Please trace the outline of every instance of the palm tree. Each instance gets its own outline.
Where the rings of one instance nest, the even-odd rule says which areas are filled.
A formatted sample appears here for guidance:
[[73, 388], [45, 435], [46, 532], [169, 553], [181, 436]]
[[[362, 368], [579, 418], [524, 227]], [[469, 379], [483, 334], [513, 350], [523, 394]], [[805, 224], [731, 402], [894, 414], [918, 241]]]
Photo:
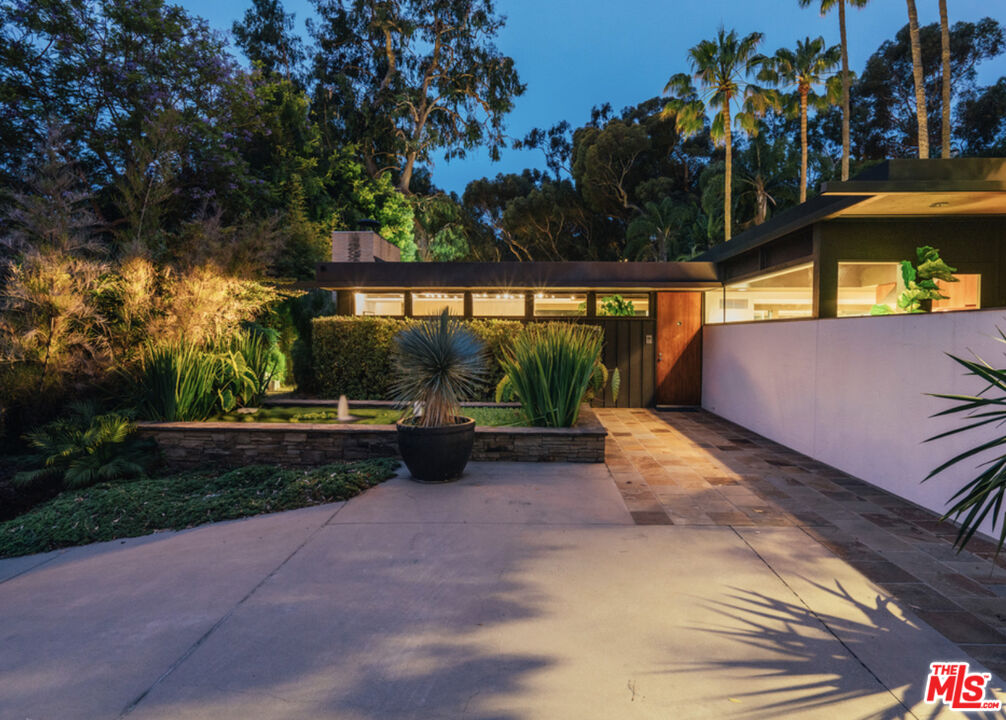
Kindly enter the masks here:
[[918, 132], [918, 154], [920, 158], [925, 159], [929, 158], [929, 149], [928, 124], [925, 95], [924, 76], [917, 12], [915, 0], [907, 0], [909, 20], [909, 25], [916, 101]]
[[679, 246], [686, 229], [694, 220], [696, 212], [694, 205], [678, 201], [666, 196], [658, 203], [653, 201], [647, 202], [642, 210], [628, 225], [626, 236], [627, 240], [624, 257], [631, 260], [651, 260], [665, 262], [669, 259], [679, 260], [690, 254]]
[[[850, 77], [848, 63], [848, 45], [847, 41], [845, 8], [847, 3], [852, 7], [863, 8], [870, 0], [819, 0], [820, 11], [823, 16], [837, 5], [839, 12], [841, 57], [842, 65], [841, 75], [842, 81], [842, 142], [843, 150], [841, 166], [841, 178], [843, 182], [849, 179], [850, 145], [850, 103], [849, 99]], [[800, 7], [807, 7], [818, 0], [799, 0]]]
[[[824, 37], [813, 39], [797, 40], [796, 51], [781, 47], [772, 58], [767, 59], [764, 69], [759, 78], [777, 85], [794, 88], [794, 92], [785, 97], [785, 109], [791, 116], [799, 114], [800, 120], [801, 144], [800, 190], [799, 199], [801, 203], [806, 200], [808, 165], [808, 148], [807, 129], [809, 104], [818, 109], [836, 101], [836, 89], [834, 83], [829, 83], [828, 73], [832, 73], [841, 60], [841, 50], [839, 46], [825, 47]], [[829, 88], [824, 95], [819, 95], [814, 88], [823, 85]]]
[[[757, 118], [763, 114], [772, 102], [772, 94], [746, 80], [765, 59], [754, 53], [764, 34], [756, 32], [739, 39], [734, 30], [728, 32], [721, 26], [715, 40], [703, 40], [688, 51], [692, 75], [681, 73], [674, 75], [665, 86], [664, 93], [674, 93], [674, 98], [665, 105], [664, 115], [675, 117], [677, 132], [685, 137], [695, 135], [705, 127], [707, 108], [716, 110], [710, 130], [713, 140], [725, 146], [724, 209], [724, 241], [731, 239], [732, 177], [732, 120], [750, 134], [755, 134]], [[733, 103], [740, 103], [740, 110], [732, 118]], [[698, 81], [701, 87], [701, 94], [694, 88], [693, 79]]]
[[946, 0], [939, 0], [939, 6], [941, 30], [942, 70], [942, 116], [941, 139], [941, 158], [951, 158], [951, 124], [950, 119], [951, 83], [951, 61], [949, 25]]

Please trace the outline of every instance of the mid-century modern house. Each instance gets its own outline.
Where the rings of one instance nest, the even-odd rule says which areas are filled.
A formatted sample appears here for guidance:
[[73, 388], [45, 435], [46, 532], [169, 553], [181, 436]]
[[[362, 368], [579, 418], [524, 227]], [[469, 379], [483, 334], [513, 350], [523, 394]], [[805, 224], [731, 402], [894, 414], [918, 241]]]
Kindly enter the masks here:
[[[958, 281], [944, 287], [948, 299], [933, 303], [938, 312], [1006, 306], [1006, 160], [958, 159], [954, 160], [891, 160], [845, 182], [825, 183], [820, 195], [714, 248], [690, 262], [652, 263], [601, 262], [399, 263], [396, 249], [371, 230], [335, 234], [332, 262], [319, 265], [316, 285], [337, 291], [339, 313], [349, 315], [428, 316], [446, 308], [465, 318], [566, 319], [603, 325], [607, 341], [604, 360], [609, 367], [619, 366], [623, 380], [619, 398], [604, 397], [603, 404], [620, 406], [699, 405], [702, 399], [702, 327], [712, 325], [868, 315], [875, 304], [893, 305], [900, 290], [899, 260], [914, 259], [916, 246], [934, 245], [946, 261], [959, 270]], [[605, 315], [604, 299], [616, 294], [632, 304], [633, 317]]]
[[[952, 478], [920, 484], [928, 472], [975, 441], [961, 434], [930, 444], [924, 440], [961, 422], [958, 418], [931, 418], [947, 404], [929, 393], [976, 394], [984, 389], [946, 355], [978, 356], [999, 367], [1006, 366], [996, 328], [1006, 324], [1006, 159], [891, 160], [847, 181], [825, 183], [820, 195], [714, 248], [689, 263], [398, 263], [396, 251], [371, 232], [342, 233], [334, 239], [333, 262], [319, 265], [315, 286], [336, 290], [341, 314], [426, 316], [448, 307], [459, 316], [516, 318], [531, 321], [560, 318], [603, 325], [605, 332], [604, 364], [619, 368], [623, 379], [619, 397], [600, 400], [610, 407], [699, 406], [807, 455], [939, 512], [968, 476], [964, 467]], [[917, 246], [938, 247], [945, 262], [958, 269], [957, 282], [942, 287], [948, 299], [934, 302], [933, 313], [870, 315], [874, 304], [893, 306], [900, 290], [899, 261], [914, 259]], [[605, 315], [605, 298], [616, 294], [632, 303], [632, 317]]]

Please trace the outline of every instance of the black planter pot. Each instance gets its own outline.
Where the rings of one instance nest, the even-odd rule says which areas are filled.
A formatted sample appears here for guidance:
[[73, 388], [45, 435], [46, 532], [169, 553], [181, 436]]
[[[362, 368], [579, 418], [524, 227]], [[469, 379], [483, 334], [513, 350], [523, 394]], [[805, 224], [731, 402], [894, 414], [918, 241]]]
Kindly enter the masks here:
[[453, 425], [428, 428], [414, 425], [407, 421], [399, 421], [397, 425], [399, 449], [405, 463], [414, 479], [423, 482], [437, 483], [449, 481], [460, 477], [471, 455], [474, 442], [475, 420], [464, 417], [457, 417], [458, 422]]

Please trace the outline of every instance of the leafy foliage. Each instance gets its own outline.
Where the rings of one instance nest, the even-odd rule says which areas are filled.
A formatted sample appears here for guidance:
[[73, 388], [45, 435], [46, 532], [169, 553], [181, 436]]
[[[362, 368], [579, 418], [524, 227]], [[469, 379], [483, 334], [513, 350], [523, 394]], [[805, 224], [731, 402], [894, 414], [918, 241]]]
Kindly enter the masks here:
[[[354, 399], [389, 399], [391, 395], [390, 381], [392, 370], [391, 358], [393, 337], [402, 330], [414, 325], [417, 320], [377, 317], [323, 317], [312, 322], [312, 350], [315, 386], [322, 397], [335, 398], [342, 394]], [[522, 327], [521, 322], [502, 320], [476, 320], [465, 321], [465, 325], [486, 345], [488, 355], [497, 361], [487, 363], [485, 378], [474, 399], [491, 400], [493, 389], [503, 374], [499, 364], [509, 343]]]
[[156, 458], [156, 448], [151, 441], [138, 440], [133, 434], [136, 427], [125, 416], [115, 413], [98, 414], [92, 403], [73, 403], [68, 408], [69, 414], [27, 434], [27, 440], [42, 463], [41, 469], [23, 471], [14, 476], [15, 482], [24, 485], [33, 485], [46, 481], [52, 481], [67, 488], [82, 488], [101, 482], [110, 482], [142, 476]]
[[[956, 269], [947, 265], [940, 257], [938, 250], [928, 245], [916, 248], [916, 263], [906, 260], [901, 262], [900, 267], [903, 289], [897, 300], [897, 310], [907, 313], [924, 313], [928, 308], [923, 306], [934, 300], [947, 299], [940, 291], [936, 281], [957, 282], [955, 275]], [[871, 307], [871, 315], [883, 315], [890, 314], [894, 311], [886, 305], [878, 304]]]
[[594, 379], [600, 356], [603, 340], [597, 329], [579, 325], [549, 323], [545, 324], [530, 324], [516, 337], [503, 362], [508, 384], [521, 403], [522, 412], [530, 425], [551, 427], [571, 427], [577, 420], [580, 408]]
[[394, 374], [392, 392], [395, 400], [416, 410], [419, 414], [412, 420], [418, 425], [425, 427], [439, 427], [454, 424], [460, 415], [460, 402], [475, 397], [486, 376], [486, 348], [479, 338], [459, 320], [450, 318], [449, 309], [445, 308], [439, 317], [420, 322], [398, 332], [393, 339], [392, 365]]

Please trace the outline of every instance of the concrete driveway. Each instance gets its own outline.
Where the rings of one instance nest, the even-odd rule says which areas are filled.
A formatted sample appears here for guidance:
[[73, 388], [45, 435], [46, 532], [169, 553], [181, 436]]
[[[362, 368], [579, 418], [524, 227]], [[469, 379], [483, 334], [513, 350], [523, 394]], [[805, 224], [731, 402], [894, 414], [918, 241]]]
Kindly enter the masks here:
[[795, 527], [635, 526], [605, 466], [488, 463], [471, 465], [466, 479], [448, 486], [423, 486], [396, 478], [345, 504], [331, 505], [0, 563], [0, 718], [18, 720], [240, 718], [436, 719], [802, 717], [841, 718], [962, 717], [956, 712], [920, 702], [930, 661], [968, 658], [954, 645], [897, 605], [889, 596]]

